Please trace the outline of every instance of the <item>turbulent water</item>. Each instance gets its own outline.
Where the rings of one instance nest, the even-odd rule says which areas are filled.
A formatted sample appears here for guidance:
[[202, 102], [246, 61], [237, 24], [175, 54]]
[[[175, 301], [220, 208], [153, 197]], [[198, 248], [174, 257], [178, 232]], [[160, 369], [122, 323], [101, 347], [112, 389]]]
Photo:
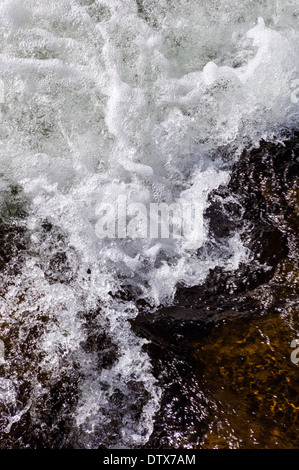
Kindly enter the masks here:
[[[0, 335], [5, 347], [5, 361], [1, 368], [0, 386], [2, 447], [65, 447], [98, 448], [141, 447], [148, 442], [153, 432], [156, 414], [160, 412], [163, 390], [145, 346], [147, 341], [133, 331], [131, 325], [141, 308], [152, 316], [159, 307], [171, 305], [178, 286], [201, 286], [215, 267], [231, 273], [251, 261], [252, 255], [242, 237], [247, 229], [245, 220], [224, 236], [216, 236], [207, 213], [212, 192], [229, 184], [232, 170], [244, 149], [257, 147], [261, 139], [276, 142], [298, 123], [299, 78], [298, 71], [298, 2], [294, 0], [220, 0], [2, 0], [0, 6], [0, 76], [5, 91], [1, 106], [0, 141], [1, 278], [0, 317]], [[200, 230], [195, 236], [184, 238], [101, 238], [97, 235], [98, 205], [103, 202], [117, 206], [120, 197], [126, 197], [128, 204], [191, 203], [199, 210]], [[229, 191], [221, 198], [243, 210], [235, 195]]]

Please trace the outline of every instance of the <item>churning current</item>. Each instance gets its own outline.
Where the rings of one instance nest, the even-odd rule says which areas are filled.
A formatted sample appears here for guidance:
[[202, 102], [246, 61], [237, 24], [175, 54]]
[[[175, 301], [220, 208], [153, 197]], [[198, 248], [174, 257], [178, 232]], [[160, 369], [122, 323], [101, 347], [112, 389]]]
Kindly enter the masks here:
[[[201, 285], [215, 266], [231, 272], [250, 260], [251, 253], [242, 243], [240, 227], [222, 240], [213, 238], [205, 212], [210, 192], [229, 183], [231, 169], [244, 148], [257, 146], [261, 138], [270, 140], [283, 129], [292, 127], [298, 119], [299, 82], [298, 67], [298, 3], [294, 0], [219, 0], [2, 0], [0, 7], [0, 223], [5, 243], [0, 268], [0, 335], [4, 348], [0, 380], [1, 432], [13, 447], [38, 446], [43, 440], [49, 447], [130, 448], [145, 445], [152, 433], [156, 414], [160, 408], [162, 391], [153, 372], [151, 361], [143, 345], [147, 342], [132, 331], [130, 322], [137, 316], [140, 303], [149, 316], [161, 305], [171, 305], [178, 285], [193, 286]], [[100, 204], [115, 209], [121, 200], [137, 209], [160, 203], [196, 207], [198, 223], [189, 237], [138, 236], [141, 222], [133, 211], [124, 216], [134, 222], [130, 236], [99, 236]], [[106, 227], [115, 222], [115, 213], [105, 213]], [[18, 439], [13, 434], [17, 426], [19, 430]]]

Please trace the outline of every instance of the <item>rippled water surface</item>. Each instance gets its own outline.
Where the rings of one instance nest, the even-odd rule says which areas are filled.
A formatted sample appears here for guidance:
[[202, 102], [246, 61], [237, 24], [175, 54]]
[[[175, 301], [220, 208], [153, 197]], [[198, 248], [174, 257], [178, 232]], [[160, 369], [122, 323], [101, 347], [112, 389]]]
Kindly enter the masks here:
[[[1, 0], [0, 11], [0, 335], [5, 355], [0, 364], [0, 448], [239, 448], [298, 447], [298, 367], [291, 359], [291, 341], [298, 336], [298, 144], [299, 77], [298, 66], [298, 2], [291, 0], [261, 1], [129, 0]], [[136, 237], [98, 237], [99, 203], [115, 208], [124, 197], [128, 204], [193, 204], [200, 220], [194, 236], [182, 238], [138, 237], [140, 225], [135, 224]]]

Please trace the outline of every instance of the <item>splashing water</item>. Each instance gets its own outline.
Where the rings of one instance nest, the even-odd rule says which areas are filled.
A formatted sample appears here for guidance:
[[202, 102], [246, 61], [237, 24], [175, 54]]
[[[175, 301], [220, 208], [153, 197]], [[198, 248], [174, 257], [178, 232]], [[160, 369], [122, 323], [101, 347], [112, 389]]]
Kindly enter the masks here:
[[[298, 118], [298, 104], [291, 97], [298, 64], [297, 27], [299, 9], [295, 1], [212, 1], [206, 2], [159, 0], [48, 0], [4, 0], [0, 7], [0, 77], [4, 85], [5, 101], [1, 106], [0, 142], [1, 222], [3, 233], [13, 233], [13, 246], [3, 265], [0, 307], [1, 338], [6, 345], [5, 378], [1, 378], [0, 398], [6, 413], [2, 424], [4, 433], [12, 433], [15, 424], [27, 417], [38, 446], [41, 440], [48, 446], [107, 447], [131, 447], [145, 445], [152, 431], [155, 414], [159, 408], [161, 392], [152, 372], [150, 360], [143, 347], [146, 342], [131, 332], [130, 321], [138, 315], [137, 300], [144, 300], [152, 310], [163, 304], [171, 304], [178, 284], [200, 285], [215, 266], [231, 271], [251, 258], [238, 232], [220, 241], [212, 238], [204, 215], [211, 191], [228, 183], [232, 166], [244, 148], [257, 145], [261, 137], [270, 139], [286, 127], [292, 127]], [[194, 203], [201, 214], [201, 234], [194, 239], [156, 238], [99, 239], [96, 234], [97, 204], [105, 202], [116, 206], [119, 196], [126, 196], [128, 203]], [[63, 385], [72, 398], [56, 408], [54, 389]], [[57, 415], [49, 424], [41, 406]], [[68, 425], [60, 431], [67, 417]], [[131, 300], [122, 295], [129, 292]]]

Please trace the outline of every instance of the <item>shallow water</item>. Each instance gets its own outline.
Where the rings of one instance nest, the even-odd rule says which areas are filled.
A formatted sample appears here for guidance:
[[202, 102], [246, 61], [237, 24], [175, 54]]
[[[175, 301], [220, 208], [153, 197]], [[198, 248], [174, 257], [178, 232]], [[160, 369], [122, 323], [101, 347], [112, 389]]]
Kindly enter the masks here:
[[[217, 446], [218, 438], [228, 447], [249, 445], [248, 439], [212, 430], [219, 402], [209, 384], [220, 373], [216, 366], [203, 374], [198, 364], [219, 324], [235, 317], [242, 326], [254, 316], [272, 315], [280, 330], [277, 314], [292, 336], [296, 336], [296, 320], [293, 309], [295, 291], [276, 298], [277, 284], [294, 291], [296, 272], [296, 183], [295, 176], [298, 135], [292, 133], [298, 122], [298, 6], [296, 1], [226, 1], [208, 2], [160, 0], [47, 0], [5, 0], [0, 5], [0, 75], [4, 89], [0, 128], [1, 293], [0, 304], [0, 336], [5, 346], [5, 363], [0, 365], [1, 447], [26, 447], [127, 448], [146, 446]], [[121, 197], [126, 199], [127, 205], [162, 203], [193, 204], [197, 211], [198, 227], [191, 237], [141, 237], [144, 228], [133, 212], [128, 214], [134, 237], [99, 238], [100, 204], [116, 208]], [[216, 342], [230, 336], [234, 355], [236, 337], [224, 328]], [[229, 394], [223, 407], [228, 413], [234, 397]], [[269, 445], [254, 436], [261, 447]], [[161, 347], [166, 360], [159, 360]]]

